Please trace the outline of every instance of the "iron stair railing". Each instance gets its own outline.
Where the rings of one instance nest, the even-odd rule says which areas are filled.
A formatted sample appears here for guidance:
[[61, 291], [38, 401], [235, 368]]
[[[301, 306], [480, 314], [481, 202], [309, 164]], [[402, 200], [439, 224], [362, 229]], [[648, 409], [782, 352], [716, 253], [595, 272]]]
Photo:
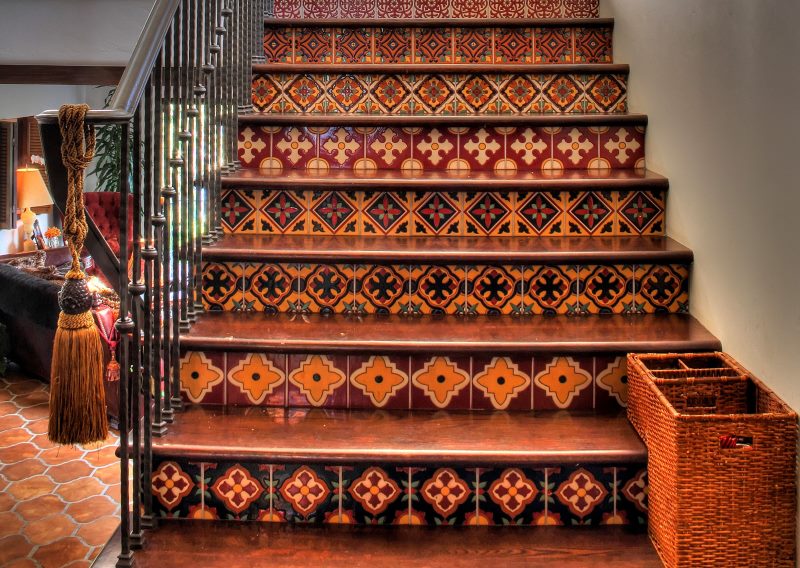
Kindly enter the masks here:
[[[180, 338], [202, 310], [200, 273], [203, 247], [222, 235], [220, 203], [221, 176], [237, 168], [237, 113], [251, 110], [251, 64], [262, 56], [263, 16], [272, 12], [272, 0], [156, 0], [108, 109], [89, 111], [86, 121], [93, 125], [119, 124], [123, 135], [120, 165], [119, 256], [115, 255], [93, 225], [86, 245], [109, 280], [117, 282], [121, 309], [115, 326], [120, 333], [119, 356], [121, 367], [119, 386], [120, 411], [121, 545], [117, 566], [131, 566], [133, 550], [143, 545], [144, 530], [155, 526], [150, 491], [152, 468], [152, 436], [162, 435], [180, 407]], [[66, 200], [66, 172], [60, 156], [61, 138], [55, 109], [38, 115], [51, 193], [57, 208], [64, 213]]]

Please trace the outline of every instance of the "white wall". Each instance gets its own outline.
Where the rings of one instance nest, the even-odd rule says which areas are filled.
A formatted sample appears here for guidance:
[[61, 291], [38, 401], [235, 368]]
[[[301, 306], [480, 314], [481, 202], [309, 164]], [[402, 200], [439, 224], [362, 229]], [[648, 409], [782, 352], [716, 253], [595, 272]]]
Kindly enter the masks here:
[[692, 292], [692, 312], [723, 341], [723, 347], [779, 392], [796, 409], [800, 409], [800, 296], [800, 249], [800, 181], [797, 155], [800, 150], [800, 69], [797, 62], [800, 55], [800, 2], [780, 0], [603, 0], [604, 15], [616, 17], [615, 60], [631, 64], [630, 91], [631, 110], [650, 115], [647, 142], [648, 167], [670, 177], [671, 187], [668, 200], [668, 233], [695, 251]]
[[0, 19], [0, 64], [58, 64], [79, 65], [106, 64], [125, 65], [128, 61], [154, 0], [0, 0], [2, 15]]

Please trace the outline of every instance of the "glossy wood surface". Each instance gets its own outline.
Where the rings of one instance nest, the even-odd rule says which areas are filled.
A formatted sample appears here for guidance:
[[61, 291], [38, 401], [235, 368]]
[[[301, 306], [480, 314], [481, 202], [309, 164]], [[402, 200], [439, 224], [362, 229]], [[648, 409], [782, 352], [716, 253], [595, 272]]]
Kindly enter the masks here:
[[66, 85], [116, 85], [120, 79], [125, 69], [123, 66], [103, 65], [80, 66], [74, 65], [37, 65], [19, 64], [13, 65], [5, 64], [0, 66], [0, 84], [43, 84]]
[[431, 116], [421, 115], [374, 115], [338, 114], [268, 113], [240, 113], [239, 124], [278, 125], [314, 125], [387, 126], [396, 125], [401, 126], [450, 125], [455, 126], [480, 125], [501, 126], [505, 125], [544, 126], [558, 127], [573, 126], [612, 126], [617, 125], [646, 126], [648, 119], [646, 115], [640, 114], [560, 114], [518, 115], [506, 114], [456, 115], [440, 114]]
[[[303, 568], [313, 567], [326, 568], [345, 566], [352, 568], [491, 568], [549, 567], [566, 568], [653, 568], [662, 566], [646, 534], [619, 527], [469, 527], [324, 526], [235, 522], [231, 523], [204, 521], [164, 521], [155, 531], [146, 532], [144, 549], [135, 552], [134, 560], [136, 568], [157, 568], [187, 566], [201, 566], [205, 568], [254, 568], [258, 567]], [[92, 566], [103, 568], [113, 567], [119, 550], [117, 534]]]
[[[600, 73], [629, 74], [630, 68], [628, 64], [453, 64], [343, 64], [339, 63], [311, 64], [266, 63], [253, 65], [253, 71], [257, 73], [377, 73], [482, 73], [501, 74], [512, 73], [535, 74], [595, 74]], [[488, 114], [483, 116], [490, 119], [494, 115]]]
[[423, 19], [409, 18], [390, 18], [382, 19], [376, 18], [354, 19], [323, 19], [305, 18], [301, 19], [265, 18], [265, 27], [273, 28], [288, 27], [344, 27], [348, 28], [359, 27], [500, 27], [504, 28], [523, 27], [606, 27], [614, 25], [614, 18], [460, 18]]
[[412, 237], [408, 238], [367, 236], [352, 237], [292, 235], [225, 234], [219, 241], [203, 249], [204, 260], [222, 261], [339, 262], [359, 262], [377, 264], [408, 262], [545, 264], [636, 263], [692, 263], [692, 251], [669, 237], [521, 237], [511, 238], [451, 237]]
[[634, 190], [641, 189], [666, 190], [669, 185], [667, 178], [650, 170], [633, 169], [601, 170], [572, 170], [548, 172], [490, 172], [486, 171], [462, 172], [437, 171], [418, 173], [404, 172], [400, 170], [379, 170], [363, 173], [353, 170], [332, 170], [325, 172], [301, 170], [279, 170], [245, 168], [222, 178], [223, 187], [256, 187], [273, 189], [284, 188], [318, 188], [325, 185], [332, 188], [387, 189], [395, 188], [408, 190], [429, 189], [457, 189], [463, 191], [476, 191], [486, 189], [508, 189], [548, 191], [594, 189]]
[[275, 352], [372, 353], [424, 352], [429, 353], [571, 353], [679, 352], [721, 349], [721, 342], [689, 314], [500, 317], [486, 316], [353, 316], [342, 314], [284, 314], [268, 315], [250, 312], [212, 312], [200, 314], [191, 329], [180, 338], [182, 347], [191, 349], [252, 350]]
[[191, 406], [177, 416], [165, 435], [153, 441], [153, 452], [158, 455], [191, 459], [217, 459], [255, 461], [269, 463], [304, 463], [339, 464], [368, 463], [460, 465], [469, 466], [519, 466], [596, 463], [646, 463], [646, 449], [628, 421], [624, 411], [616, 415], [599, 415], [575, 411], [535, 413], [357, 410], [303, 409], [293, 408]]

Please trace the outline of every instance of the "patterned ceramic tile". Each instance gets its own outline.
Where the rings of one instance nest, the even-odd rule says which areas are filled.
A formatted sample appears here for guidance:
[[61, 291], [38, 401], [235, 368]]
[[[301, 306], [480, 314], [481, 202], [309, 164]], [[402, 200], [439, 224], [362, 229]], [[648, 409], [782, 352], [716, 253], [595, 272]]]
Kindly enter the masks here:
[[342, 490], [342, 508], [348, 518], [352, 518], [354, 522], [359, 524], [380, 525], [399, 524], [407, 514], [409, 506], [409, 477], [406, 469], [389, 466], [358, 466], [353, 468], [344, 468]]
[[[396, 169], [401, 167], [402, 163], [411, 157], [412, 149], [412, 137], [410, 133], [402, 128], [392, 127], [378, 127], [366, 137], [366, 157], [374, 163], [376, 169]], [[384, 101], [380, 104], [389, 104]]]
[[334, 36], [335, 46], [335, 63], [365, 63], [372, 62], [372, 32], [370, 29], [358, 28], [338, 28]]
[[413, 236], [438, 235], [456, 235], [462, 233], [461, 224], [463, 207], [462, 203], [463, 195], [457, 192], [414, 192], [413, 197], [414, 212], [413, 221]]
[[263, 43], [265, 59], [267, 63], [288, 63], [293, 62], [293, 28], [274, 28], [266, 27], [264, 34]]
[[355, 269], [354, 296], [353, 303], [349, 312], [363, 314], [388, 314], [407, 313], [409, 309], [411, 280], [411, 267], [404, 265], [357, 265]]
[[405, 355], [351, 356], [349, 358], [350, 379], [350, 408], [371, 408], [404, 409], [409, 408], [410, 390], [409, 365], [410, 357]]
[[348, 397], [348, 380], [347, 355], [289, 355], [287, 365], [288, 391], [286, 404], [290, 407], [323, 407], [346, 408]]
[[325, 521], [325, 515], [338, 510], [340, 476], [341, 468], [337, 466], [325, 467], [302, 465], [273, 465], [272, 470], [273, 501], [272, 506], [273, 516], [283, 521], [290, 522], [319, 524]]
[[412, 29], [405, 27], [389, 27], [375, 29], [375, 50], [374, 63], [389, 63], [396, 64], [412, 62]]
[[529, 411], [533, 409], [532, 364], [532, 357], [508, 357], [472, 356], [472, 408], [484, 410], [510, 410]]
[[545, 473], [543, 469], [515, 468], [480, 469], [480, 510], [489, 520], [491, 525], [533, 525], [536, 519], [545, 515], [546, 490], [545, 483]]
[[332, 33], [330, 29], [322, 28], [298, 28], [295, 33], [295, 45], [296, 61], [308, 63], [331, 63], [333, 60], [333, 50]]
[[663, 193], [648, 191], [637, 191], [630, 194], [620, 194], [618, 198], [618, 208], [619, 212], [618, 229], [619, 234], [628, 235], [646, 234], [661, 235], [665, 234], [665, 225], [666, 205], [665, 198]]
[[317, 156], [317, 138], [309, 129], [301, 127], [284, 127], [269, 135], [270, 142], [269, 155], [273, 161], [285, 168], [303, 169]]
[[614, 210], [616, 209], [612, 192], [596, 191], [588, 192], [568, 192], [566, 206], [567, 234], [571, 236], [584, 236], [599, 235], [610, 236], [616, 233]]
[[474, 514], [477, 510], [476, 502], [477, 470], [465, 468], [453, 468], [444, 467], [424, 469], [414, 472], [412, 479], [420, 483], [418, 490], [420, 498], [414, 508], [425, 516], [426, 525], [460, 525], [467, 524], [467, 515]]
[[575, 29], [575, 63], [610, 63], [613, 61], [612, 56], [612, 32], [610, 28], [602, 27], [589, 27]]
[[645, 168], [645, 148], [644, 127], [630, 126], [622, 126], [620, 127], [611, 127], [602, 129], [599, 136], [599, 149], [601, 162], [612, 168]]
[[548, 481], [553, 487], [553, 501], [549, 505], [549, 514], [560, 520], [559, 524], [572, 525], [582, 524], [591, 525], [598, 525], [603, 523], [604, 518], [610, 511], [613, 515], [613, 501], [614, 467], [590, 466], [575, 469], [569, 468], [548, 468]]
[[364, 156], [364, 137], [353, 129], [341, 127], [333, 127], [319, 137], [319, 157], [329, 164], [330, 168], [351, 168], [357, 159]]
[[557, 166], [553, 169], [587, 169], [591, 167], [592, 160], [598, 157], [597, 135], [586, 127], [565, 127], [556, 129], [553, 135], [552, 145], [553, 159]]
[[486, 127], [471, 127], [465, 132], [460, 135], [460, 158], [467, 163], [469, 169], [476, 170], [492, 170], [497, 169], [497, 162], [504, 158], [505, 129]]
[[181, 463], [168, 459], [166, 460], [154, 460], [150, 482], [153, 514], [157, 517], [166, 517], [189, 518], [194, 510], [202, 507], [204, 486], [201, 474], [200, 463]]
[[220, 208], [223, 230], [228, 233], [255, 233], [258, 229], [256, 220], [258, 216], [259, 196], [252, 190], [245, 190], [236, 189], [223, 192], [220, 201]]
[[534, 54], [535, 58], [535, 63], [573, 63], [572, 35], [570, 30], [565, 28], [536, 28], [534, 31], [535, 50]]
[[244, 293], [242, 286], [242, 265], [238, 263], [205, 262], [202, 268], [202, 299], [204, 308], [209, 311], [234, 311], [241, 307]]
[[211, 515], [222, 519], [243, 520], [258, 520], [259, 512], [267, 508], [266, 501], [267, 490], [264, 481], [269, 478], [269, 466], [231, 462], [204, 462], [203, 467], [204, 475], [207, 481], [207, 488], [203, 505], [204, 509], [215, 512]]
[[627, 407], [628, 395], [628, 387], [627, 364], [625, 356], [596, 356], [595, 361], [595, 408], [599, 411], [613, 411]]
[[258, 222], [259, 232], [267, 234], [305, 234], [308, 230], [309, 223], [308, 218], [308, 203], [307, 199], [310, 194], [300, 190], [268, 190], [261, 192]]
[[286, 355], [275, 354], [230, 352], [227, 355], [227, 393], [226, 402], [230, 405], [259, 406], [284, 406], [286, 385]]
[[453, 17], [464, 18], [481, 18], [486, 16], [489, 2], [488, 0], [452, 0], [452, 9]]
[[354, 269], [353, 265], [300, 264], [299, 267], [297, 300], [301, 306], [300, 311], [306, 313], [345, 313], [354, 300], [353, 291]]
[[494, 31], [494, 48], [495, 52], [494, 59], [495, 63], [533, 63], [533, 48], [532, 33], [530, 29], [526, 28], [499, 28]]
[[[459, 134], [451, 129], [433, 127], [429, 130], [420, 129], [412, 135], [413, 159], [420, 164], [420, 169], [427, 170], [449, 170], [449, 165], [458, 155]], [[420, 202], [415, 199], [415, 204]]]
[[465, 213], [464, 224], [464, 231], [467, 235], [490, 236], [508, 236], [512, 234], [513, 228], [513, 213], [516, 207], [515, 200], [516, 195], [512, 192], [501, 192], [485, 192], [473, 194], [467, 194], [464, 209]]
[[616, 513], [620, 520], [627, 524], [643, 526], [647, 524], [648, 504], [648, 491], [647, 470], [644, 464], [616, 468], [616, 484], [617, 490]]
[[377, 16], [379, 18], [409, 18], [413, 17], [413, 5], [412, 0], [376, 0]]
[[358, 233], [359, 206], [358, 195], [355, 191], [321, 191], [317, 190], [310, 195], [309, 234], [333, 234], [354, 235]]
[[566, 192], [555, 193], [535, 192], [520, 192], [515, 195], [514, 235], [521, 236], [560, 236], [564, 234], [566, 225], [565, 206], [565, 200]]
[[249, 126], [244, 126], [239, 129], [238, 150], [238, 156], [241, 164], [245, 167], [258, 167], [269, 168], [275, 166], [271, 162], [270, 158], [273, 154], [273, 149], [272, 144], [275, 132], [280, 127], [252, 128]]
[[653, 313], [668, 312], [687, 313], [689, 309], [689, 267], [685, 265], [637, 265], [635, 275], [637, 298], [637, 303], [644, 313]]
[[492, 44], [493, 29], [489, 28], [458, 28], [454, 30], [455, 46], [455, 63], [491, 63], [493, 55]]
[[633, 269], [631, 265], [592, 265], [580, 267], [579, 277], [580, 283], [580, 294], [579, 301], [581, 313], [602, 314], [615, 314], [630, 313], [635, 299]]
[[248, 311], [256, 311], [271, 314], [291, 311], [293, 304], [297, 299], [299, 271], [297, 264], [253, 263], [244, 263], [243, 268], [243, 281], [244, 287], [243, 310]]
[[180, 371], [181, 393], [188, 401], [197, 404], [225, 404], [225, 354], [221, 352], [211, 352], [189, 351], [183, 354], [180, 361]]
[[470, 408], [471, 388], [470, 357], [458, 357], [436, 356], [429, 358], [412, 358], [410, 371], [411, 377], [411, 400], [412, 408], [419, 409], [459, 409], [466, 410]]
[[525, 313], [554, 315], [569, 313], [570, 305], [578, 302], [573, 287], [575, 280], [565, 266], [534, 266], [526, 267], [523, 277], [524, 281], [523, 298], [524, 309]]
[[593, 408], [593, 382], [594, 362], [592, 357], [551, 356], [536, 356], [534, 360], [534, 410], [556, 409], [589, 410]]
[[411, 267], [411, 276], [409, 306], [409, 313], [418, 314], [464, 314], [466, 309], [465, 287], [466, 275], [466, 266], [451, 266], [419, 265]]
[[523, 270], [520, 266], [506, 265], [508, 266], [469, 266], [465, 284], [466, 306], [466, 313], [470, 315], [509, 315], [515, 312], [522, 302], [521, 294]]
[[453, 32], [451, 28], [417, 28], [414, 37], [416, 47], [415, 62], [420, 63], [453, 63]]

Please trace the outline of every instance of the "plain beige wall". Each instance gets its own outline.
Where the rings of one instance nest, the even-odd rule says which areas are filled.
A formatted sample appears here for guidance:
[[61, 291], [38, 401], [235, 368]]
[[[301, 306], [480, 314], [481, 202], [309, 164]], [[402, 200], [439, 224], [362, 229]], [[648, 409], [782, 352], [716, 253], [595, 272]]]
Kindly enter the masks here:
[[690, 310], [723, 341], [723, 347], [775, 389], [795, 410], [800, 408], [800, 152], [800, 1], [788, 0], [602, 0], [603, 15], [615, 17], [615, 60], [631, 64], [630, 89], [631, 111], [647, 113], [650, 118], [647, 139], [648, 167], [669, 177], [671, 185], [668, 200], [668, 234], [695, 251]]

